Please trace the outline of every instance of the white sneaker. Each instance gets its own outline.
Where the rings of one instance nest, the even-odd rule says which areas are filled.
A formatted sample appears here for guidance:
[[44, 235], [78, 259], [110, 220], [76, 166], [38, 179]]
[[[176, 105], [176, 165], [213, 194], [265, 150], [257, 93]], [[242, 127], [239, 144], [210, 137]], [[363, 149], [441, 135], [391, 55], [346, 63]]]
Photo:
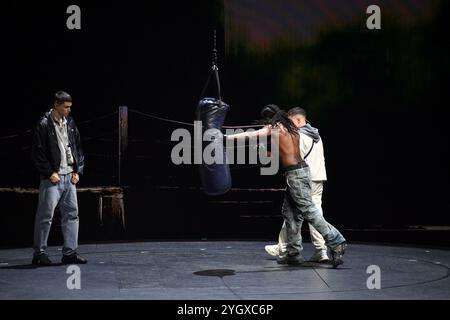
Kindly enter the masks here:
[[318, 250], [320, 251], [315, 251], [315, 252], [311, 258], [309, 260], [310, 262], [314, 262], [323, 263], [329, 262], [329, 259], [327, 255], [327, 251], [325, 250]]
[[266, 245], [265, 248], [266, 252], [270, 255], [276, 257], [278, 257], [280, 254], [280, 250], [278, 245]]

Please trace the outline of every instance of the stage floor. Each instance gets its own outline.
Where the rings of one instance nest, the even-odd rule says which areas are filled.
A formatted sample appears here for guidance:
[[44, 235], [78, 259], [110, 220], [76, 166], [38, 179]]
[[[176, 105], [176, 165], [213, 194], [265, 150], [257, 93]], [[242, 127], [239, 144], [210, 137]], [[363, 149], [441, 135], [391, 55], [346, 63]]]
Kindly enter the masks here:
[[[450, 299], [450, 250], [410, 247], [361, 244], [350, 244], [344, 257], [345, 263], [336, 270], [329, 265], [309, 263], [298, 267], [277, 265], [276, 259], [266, 254], [264, 248], [265, 242], [247, 241], [201, 241], [197, 242], [142, 242], [81, 245], [78, 252], [89, 260], [88, 264], [80, 266], [79, 289], [68, 289], [67, 283], [72, 284], [75, 275], [68, 271], [68, 266], [60, 265], [61, 249], [54, 247], [49, 248], [49, 255], [56, 266], [37, 268], [31, 265], [32, 249], [0, 250], [0, 300], [17, 299], [100, 299], [211, 300], [226, 300], [249, 299], [253, 300], [336, 299]], [[368, 284], [375, 284], [373, 271], [379, 266], [381, 289], [368, 289]], [[313, 250], [311, 243], [305, 243], [304, 257], [309, 259]]]

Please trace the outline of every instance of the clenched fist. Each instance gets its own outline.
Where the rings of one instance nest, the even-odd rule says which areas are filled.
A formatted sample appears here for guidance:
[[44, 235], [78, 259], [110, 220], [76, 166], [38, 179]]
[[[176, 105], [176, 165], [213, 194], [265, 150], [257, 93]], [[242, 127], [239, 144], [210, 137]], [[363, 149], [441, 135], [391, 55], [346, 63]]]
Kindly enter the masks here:
[[73, 184], [77, 184], [79, 180], [79, 175], [76, 173], [72, 173], [72, 176], [71, 181]]
[[52, 174], [50, 178], [50, 180], [54, 185], [58, 184], [61, 180], [58, 174], [58, 172], [57, 174], [56, 172]]

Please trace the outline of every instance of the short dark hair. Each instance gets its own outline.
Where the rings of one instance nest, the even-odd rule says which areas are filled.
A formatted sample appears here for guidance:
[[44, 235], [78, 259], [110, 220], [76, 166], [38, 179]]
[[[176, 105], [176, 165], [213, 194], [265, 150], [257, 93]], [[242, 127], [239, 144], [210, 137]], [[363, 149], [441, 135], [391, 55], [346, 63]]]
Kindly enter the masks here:
[[295, 108], [291, 108], [288, 112], [288, 116], [300, 115], [305, 117], [306, 119], [307, 114], [305, 110], [303, 108], [299, 107], [293, 107]]
[[53, 103], [57, 105], [61, 104], [65, 102], [72, 102], [72, 98], [71, 95], [64, 91], [59, 91], [55, 93], [53, 99]]

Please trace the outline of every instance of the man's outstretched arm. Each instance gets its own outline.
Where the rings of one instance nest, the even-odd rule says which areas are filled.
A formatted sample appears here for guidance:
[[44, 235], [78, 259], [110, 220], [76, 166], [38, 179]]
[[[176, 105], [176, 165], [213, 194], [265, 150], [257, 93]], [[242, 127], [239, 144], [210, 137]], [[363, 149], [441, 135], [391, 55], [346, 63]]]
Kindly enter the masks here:
[[271, 126], [266, 126], [261, 129], [254, 131], [244, 132], [230, 135], [226, 135], [226, 140], [239, 140], [247, 138], [259, 137], [266, 136], [270, 135], [272, 130]]

